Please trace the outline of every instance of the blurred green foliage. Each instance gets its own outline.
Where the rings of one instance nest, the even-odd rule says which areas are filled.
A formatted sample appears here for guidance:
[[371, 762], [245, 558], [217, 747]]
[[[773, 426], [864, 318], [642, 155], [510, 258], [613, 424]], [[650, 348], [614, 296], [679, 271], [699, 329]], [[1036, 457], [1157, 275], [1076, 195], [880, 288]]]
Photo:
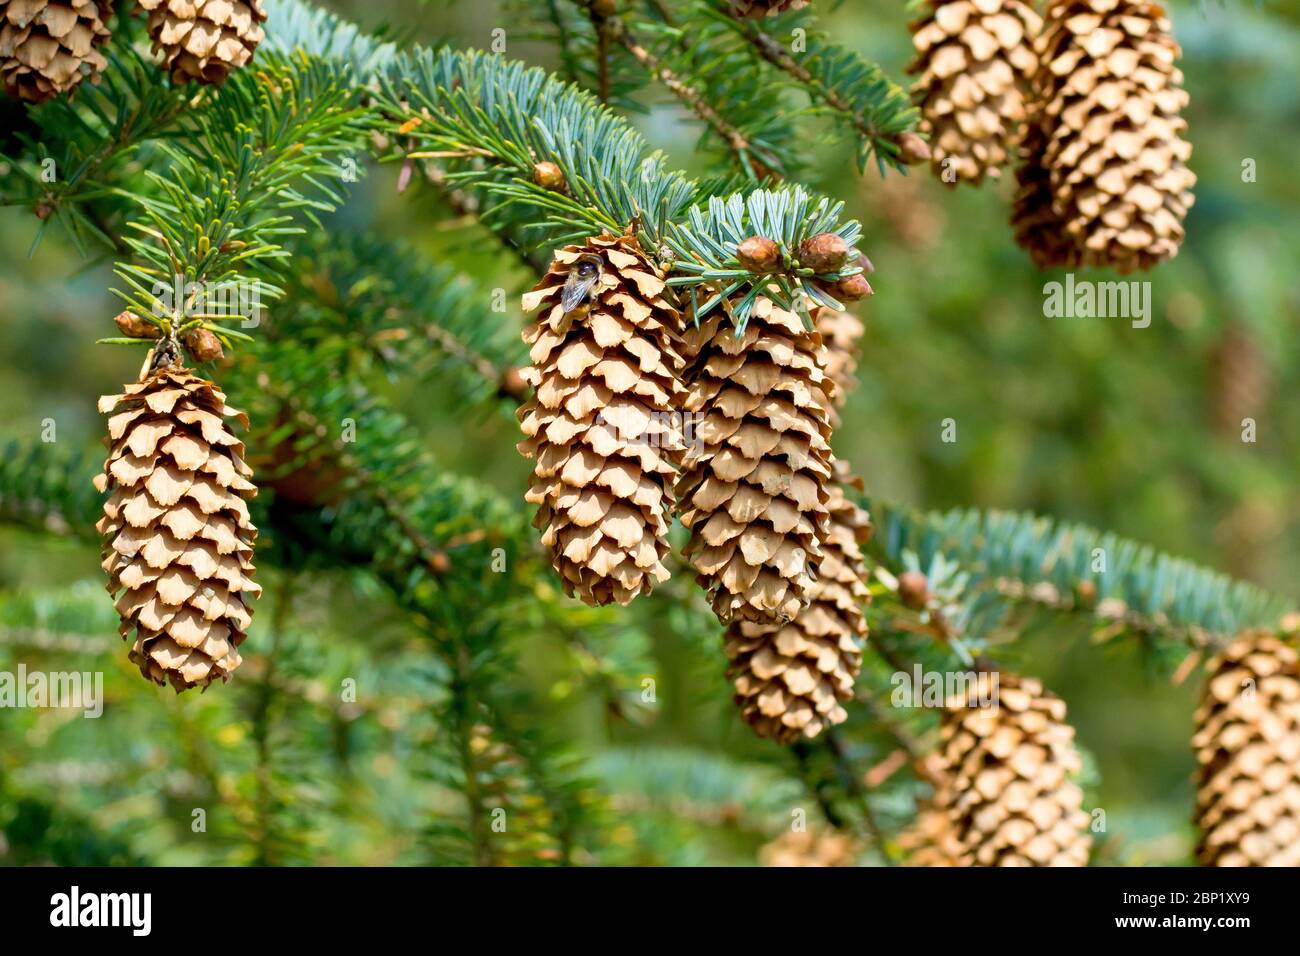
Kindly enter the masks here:
[[[1013, 181], [951, 192], [924, 172], [858, 175], [854, 144], [816, 122], [790, 145], [802, 181], [847, 203], [863, 224], [875, 295], [865, 304], [860, 379], [835, 442], [875, 495], [928, 508], [971, 506], [1037, 511], [1102, 527], [1291, 595], [1300, 565], [1300, 405], [1286, 397], [1300, 390], [1300, 179], [1300, 21], [1294, 4], [1180, 4], [1171, 11], [1183, 51], [1197, 196], [1180, 257], [1149, 274], [1155, 321], [1141, 330], [1120, 319], [1046, 318], [1042, 274], [1014, 244], [1006, 224]], [[0, 863], [367, 863], [482, 862], [448, 842], [437, 821], [464, 808], [453, 737], [435, 716], [448, 681], [404, 617], [360, 570], [293, 573], [270, 568], [244, 667], [232, 685], [181, 698], [141, 682], [128, 663], [90, 546], [9, 528], [0, 530], [0, 668], [103, 670], [106, 716], [86, 721], [60, 711], [0, 711]], [[717, 627], [692, 598], [688, 580], [674, 580], [661, 596], [614, 615], [571, 606], [567, 636], [545, 613], [505, 639], [537, 707], [525, 719], [591, 757], [569, 786], [601, 830], [581, 837], [570, 860], [624, 864], [747, 864], [799, 806], [819, 814], [800, 778], [824, 753], [790, 755], [752, 739], [730, 709]], [[1007, 656], [1064, 697], [1096, 771], [1089, 804], [1106, 809], [1109, 832], [1097, 860], [1135, 864], [1187, 862], [1191, 841], [1189, 732], [1197, 680], [1171, 687], [1167, 668], [1145, 668], [1139, 642], [1094, 643], [1085, 621], [1049, 615]], [[28, 254], [38, 224], [26, 209], [0, 209], [0, 414], [6, 436], [35, 441], [52, 420], [60, 447], [96, 449], [102, 426], [93, 401], [136, 374], [138, 351], [93, 345], [117, 310], [108, 258], [82, 259], [57, 229]], [[399, 191], [397, 167], [373, 169], [324, 229], [399, 237], [430, 260], [508, 292], [509, 311], [489, 318], [519, 328], [518, 294], [534, 277], [512, 252], [429, 190]], [[464, 412], [459, 393], [427, 377], [393, 375], [389, 390], [438, 462], [514, 500], [528, 470], [515, 452], [516, 429], [508, 415]], [[399, 39], [486, 46], [504, 25], [511, 55], [555, 69], [563, 65], [549, 43], [511, 38], [505, 4], [339, 0], [323, 5]], [[903, 4], [869, 0], [826, 12], [833, 36], [898, 78], [910, 52]], [[700, 176], [717, 170], [696, 147], [701, 127], [658, 87], [645, 88], [634, 121], [675, 163]], [[895, 745], [858, 709], [844, 734], [854, 765], [866, 769], [887, 756]], [[906, 821], [911, 790], [877, 794], [875, 808], [886, 827]], [[336, 703], [336, 687], [349, 677], [368, 690], [358, 704]], [[193, 808], [209, 808], [206, 832], [193, 832]], [[941, 422], [956, 419], [958, 441], [940, 441]], [[1257, 421], [1258, 441], [1240, 440], [1244, 417]]]

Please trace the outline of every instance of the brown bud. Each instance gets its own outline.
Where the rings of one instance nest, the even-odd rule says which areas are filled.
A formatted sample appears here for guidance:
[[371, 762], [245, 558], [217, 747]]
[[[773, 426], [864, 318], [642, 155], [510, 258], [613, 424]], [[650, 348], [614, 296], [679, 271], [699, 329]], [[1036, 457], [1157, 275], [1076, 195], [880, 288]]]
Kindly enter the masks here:
[[54, 214], [55, 210], [53, 205], [45, 201], [41, 201], [36, 204], [33, 211], [37, 218], [43, 221], [48, 220]]
[[766, 273], [775, 271], [781, 264], [781, 252], [777, 243], [767, 237], [751, 236], [737, 245], [736, 256], [741, 266], [751, 272]]
[[614, 15], [617, 11], [617, 4], [616, 0], [592, 0], [590, 9], [599, 17], [609, 17]]
[[1096, 585], [1093, 581], [1085, 579], [1078, 582], [1075, 590], [1078, 601], [1081, 605], [1089, 606], [1095, 603], [1098, 593]]
[[843, 238], [833, 233], [821, 233], [805, 239], [799, 246], [799, 261], [801, 266], [812, 269], [814, 273], [821, 274], [840, 271], [847, 259], [848, 246]]
[[927, 143], [917, 135], [908, 131], [899, 135], [896, 140], [899, 147], [899, 159], [906, 165], [917, 165], [927, 162], [931, 159], [931, 152]]
[[157, 339], [161, 333], [159, 327], [128, 310], [125, 310], [114, 317], [114, 322], [123, 335], [131, 338], [148, 339]]
[[874, 266], [867, 256], [860, 252], [856, 257], [855, 264], [862, 268], [864, 276], [874, 273]]
[[861, 300], [874, 292], [864, 275], [858, 274], [840, 280], [829, 287], [829, 291], [839, 300], [849, 302]]
[[539, 186], [550, 191], [561, 191], [565, 188], [566, 182], [562, 171], [558, 165], [552, 162], [544, 161], [533, 165], [533, 180]]
[[445, 552], [439, 551], [431, 555], [428, 562], [430, 570], [435, 574], [441, 575], [447, 573], [451, 568], [451, 560]]
[[521, 401], [526, 398], [528, 387], [518, 368], [508, 368], [502, 374], [499, 389], [501, 394]]
[[929, 598], [928, 583], [925, 575], [918, 571], [906, 571], [898, 577], [898, 591], [900, 598], [905, 606], [915, 610], [924, 608]]
[[183, 341], [184, 346], [197, 361], [204, 362], [222, 359], [224, 355], [220, 341], [216, 335], [210, 330], [201, 328], [194, 328], [184, 334]]

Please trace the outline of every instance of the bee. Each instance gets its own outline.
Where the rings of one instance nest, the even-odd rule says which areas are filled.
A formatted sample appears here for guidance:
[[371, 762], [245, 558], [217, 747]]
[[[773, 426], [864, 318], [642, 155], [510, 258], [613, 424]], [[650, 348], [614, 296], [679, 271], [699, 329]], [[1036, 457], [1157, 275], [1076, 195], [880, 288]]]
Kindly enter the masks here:
[[587, 302], [601, 275], [601, 260], [597, 255], [585, 254], [576, 261], [568, 274], [562, 291], [561, 306], [565, 313], [573, 312]]

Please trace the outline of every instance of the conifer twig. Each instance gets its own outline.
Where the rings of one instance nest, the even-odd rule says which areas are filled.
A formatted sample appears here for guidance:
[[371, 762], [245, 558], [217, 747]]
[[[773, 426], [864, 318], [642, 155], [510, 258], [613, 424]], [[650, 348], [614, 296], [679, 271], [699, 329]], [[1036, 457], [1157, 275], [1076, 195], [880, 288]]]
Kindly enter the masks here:
[[[619, 42], [645, 70], [706, 124], [740, 158], [752, 152], [753, 148], [748, 139], [713, 108], [699, 91], [680, 77], [635, 38], [621, 15], [602, 16], [596, 12], [595, 0], [573, 0], [589, 11], [598, 35], [602, 41], [611, 36]], [[602, 102], [608, 99], [607, 91], [601, 93]]]
[[[895, 131], [882, 129], [876, 120], [857, 107], [837, 88], [816, 75], [796, 58], [755, 20], [732, 15], [729, 0], [713, 0], [717, 17], [724, 20], [753, 47], [760, 57], [777, 69], [787, 74], [806, 90], [813, 99], [819, 101], [838, 114], [870, 144], [890, 144], [890, 159], [908, 166], [928, 161], [928, 145], [906, 129]], [[906, 94], [896, 89], [891, 93], [906, 103]]]

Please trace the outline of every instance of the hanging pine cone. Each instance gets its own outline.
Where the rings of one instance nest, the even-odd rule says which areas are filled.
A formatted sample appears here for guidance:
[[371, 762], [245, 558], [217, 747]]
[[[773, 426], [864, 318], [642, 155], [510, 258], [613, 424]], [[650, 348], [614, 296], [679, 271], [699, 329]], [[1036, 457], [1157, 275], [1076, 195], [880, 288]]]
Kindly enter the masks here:
[[[525, 329], [524, 340], [531, 345], [532, 366], [520, 374], [537, 392], [517, 413], [527, 439], [517, 447], [536, 463], [526, 500], [540, 506], [535, 519], [567, 593], [594, 605], [625, 604], [667, 578], [667, 534], [674, 504], [672, 485], [684, 447], [676, 405], [681, 395], [680, 315], [668, 299], [666, 285], [633, 237], [605, 235], [560, 251], [540, 284], [524, 297], [524, 311], [549, 306], [539, 321]], [[567, 310], [566, 289], [580, 298]]]
[[941, 859], [960, 849], [951, 861], [958, 866], [1085, 866], [1090, 848], [1089, 816], [1082, 808], [1082, 792], [1069, 776], [1079, 770], [1081, 760], [1073, 744], [1074, 729], [1065, 723], [1066, 705], [1034, 679], [998, 672], [996, 706], [981, 706], [980, 697], [992, 688], [973, 683], [966, 695], [948, 699], [944, 709], [937, 765], [938, 786], [930, 806], [946, 815], [952, 838], [931, 819], [928, 830], [943, 836]]
[[148, 12], [148, 28], [154, 51], [163, 53], [165, 65], [176, 83], [195, 81], [206, 84], [221, 84], [231, 72], [248, 63], [265, 35], [261, 24], [267, 19], [258, 0], [137, 0], [141, 8]]
[[678, 489], [682, 523], [692, 533], [685, 551], [720, 620], [775, 624], [792, 620], [809, 600], [826, 528], [828, 484], [831, 477], [828, 412], [833, 385], [824, 373], [820, 335], [806, 331], [800, 317], [759, 296], [743, 334], [716, 310], [685, 336], [691, 360], [685, 409], [696, 417], [695, 434]]
[[1026, 118], [1031, 83], [1039, 64], [1032, 45], [1042, 23], [1031, 7], [1019, 0], [929, 0], [928, 15], [910, 25], [917, 54], [907, 72], [920, 75], [912, 91], [922, 115], [922, 131], [929, 133], [933, 173], [947, 183], [970, 182], [978, 185], [987, 175], [996, 178], [1009, 160], [1021, 136]]
[[1036, 107], [1033, 112], [1023, 141], [1019, 148], [1020, 164], [1016, 171], [1018, 187], [1012, 210], [1011, 223], [1016, 243], [1028, 251], [1034, 263], [1041, 269], [1076, 267], [1080, 262], [1081, 256], [1073, 240], [1065, 231], [1061, 217], [1054, 207], [1050, 171], [1042, 164], [1049, 135], [1041, 120], [1041, 109]]
[[1210, 663], [1211, 674], [1196, 716], [1196, 730], [1191, 742], [1198, 762], [1195, 821], [1202, 835], [1195, 853], [1205, 866], [1300, 866], [1300, 656], [1295, 647], [1266, 632], [1246, 632]]
[[840, 410], [851, 392], [857, 388], [856, 372], [858, 365], [858, 354], [859, 342], [865, 330], [863, 322], [851, 313], [822, 307], [817, 312], [814, 319], [817, 332], [821, 335], [826, 352], [825, 357], [825, 372], [834, 384], [833, 405], [828, 410], [828, 418], [833, 430], [840, 426]]
[[244, 641], [251, 618], [250, 602], [262, 589], [251, 580], [253, 543], [256, 536], [245, 501], [257, 493], [243, 459], [244, 445], [229, 432], [224, 419], [237, 416], [247, 428], [244, 414], [228, 407], [221, 389], [164, 358], [144, 371], [139, 382], [98, 401], [101, 413], [109, 414], [107, 445], [111, 451], [95, 487], [109, 494], [97, 528], [103, 536], [103, 563], [121, 620], [120, 632], [124, 638], [135, 632], [130, 658], [144, 676], [161, 685], [169, 680], [178, 692], [226, 678], [242, 663], [237, 647]]
[[1192, 148], [1182, 137], [1187, 125], [1180, 115], [1188, 100], [1176, 62], [1181, 52], [1160, 5], [1132, 0], [1056, 0], [1048, 7], [1040, 48], [1039, 88], [1043, 97], [1043, 121], [1048, 132], [1041, 163], [1049, 173], [1054, 211], [1085, 265], [1112, 266], [1122, 273], [1145, 269], [1176, 254], [1184, 237], [1183, 221], [1193, 201], [1191, 190], [1197, 177], [1185, 166]]
[[801, 9], [808, 5], [808, 0], [732, 0], [732, 6], [737, 16], [755, 18], [775, 15], [790, 10]]
[[827, 532], [822, 542], [823, 555], [816, 580], [809, 589], [810, 602], [791, 622], [773, 626], [742, 620], [731, 623], [725, 637], [725, 651], [731, 662], [727, 675], [734, 681], [735, 699], [745, 720], [759, 736], [785, 742], [816, 737], [825, 728], [843, 722], [848, 716], [841, 703], [852, 698], [854, 681], [860, 669], [867, 626], [863, 608], [868, 602], [867, 573], [861, 548], [873, 530], [867, 513], [848, 498], [839, 482], [829, 485]]
[[70, 91], [86, 78], [95, 83], [108, 62], [99, 49], [111, 36], [106, 22], [112, 10], [109, 0], [0, 0], [0, 81], [9, 95], [33, 102], [41, 102]]
[[946, 810], [927, 803], [919, 809], [915, 820], [909, 828], [899, 835], [899, 846], [908, 853], [906, 862], [909, 867], [956, 867], [963, 854], [962, 847]]

